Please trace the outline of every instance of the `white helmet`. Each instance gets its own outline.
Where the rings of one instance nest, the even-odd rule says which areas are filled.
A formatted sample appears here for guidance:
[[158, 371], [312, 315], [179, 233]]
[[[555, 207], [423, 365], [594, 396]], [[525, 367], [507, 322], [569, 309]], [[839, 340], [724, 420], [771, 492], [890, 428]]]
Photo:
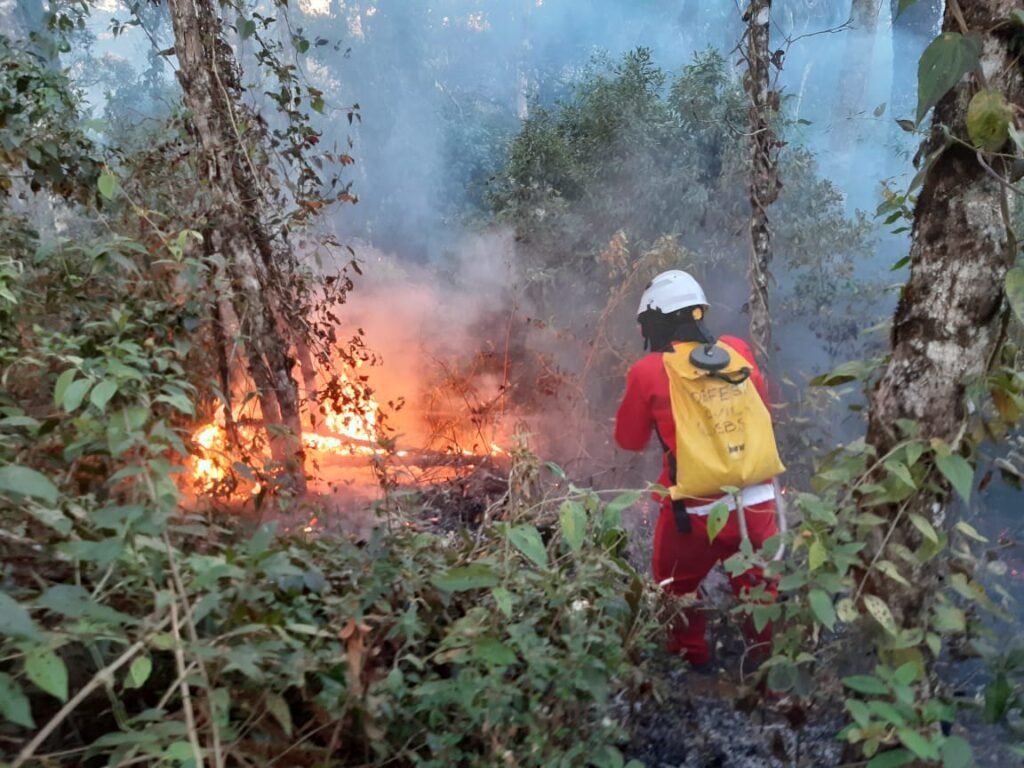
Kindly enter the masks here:
[[670, 270], [657, 275], [647, 286], [642, 296], [637, 313], [638, 316], [648, 310], [656, 310], [666, 314], [689, 307], [708, 305], [705, 294], [699, 283], [689, 273], [679, 270]]

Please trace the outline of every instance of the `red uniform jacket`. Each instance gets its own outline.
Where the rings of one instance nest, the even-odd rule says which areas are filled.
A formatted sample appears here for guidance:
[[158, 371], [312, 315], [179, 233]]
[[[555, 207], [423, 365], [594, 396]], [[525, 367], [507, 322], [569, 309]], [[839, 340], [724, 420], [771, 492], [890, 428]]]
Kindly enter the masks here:
[[[622, 449], [641, 452], [650, 440], [652, 429], [656, 427], [662, 440], [673, 450], [676, 444], [675, 422], [672, 416], [668, 375], [664, 367], [661, 353], [649, 353], [633, 365], [628, 372], [626, 390], [617, 413], [615, 429], [615, 440]], [[752, 372], [750, 378], [765, 404], [769, 404], [764, 380], [748, 344], [735, 337], [723, 336], [720, 340], [734, 349], [750, 363]], [[670, 487], [668, 458], [664, 456], [662, 464], [662, 471], [658, 481], [664, 487]]]

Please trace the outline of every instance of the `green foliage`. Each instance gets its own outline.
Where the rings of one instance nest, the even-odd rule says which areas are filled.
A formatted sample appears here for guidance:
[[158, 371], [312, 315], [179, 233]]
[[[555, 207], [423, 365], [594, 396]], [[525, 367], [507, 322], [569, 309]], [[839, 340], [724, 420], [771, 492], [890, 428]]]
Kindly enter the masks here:
[[979, 64], [982, 48], [982, 41], [979, 36], [970, 34], [965, 35], [955, 32], [944, 32], [929, 45], [921, 56], [918, 71], [918, 103], [916, 121], [920, 124], [927, 112], [969, 72]]
[[65, 198], [74, 198], [83, 202], [91, 198], [95, 180], [100, 170], [96, 149], [80, 127], [75, 96], [65, 74], [49, 66], [5, 36], [0, 35], [0, 166], [0, 196], [9, 196], [16, 178], [24, 177], [30, 190], [34, 192], [46, 189]]
[[[84, 586], [71, 588], [54, 578], [21, 583], [3, 613], [2, 717], [17, 727], [39, 726], [51, 713], [28, 682], [63, 701], [127, 649], [130, 662], [109, 688], [116, 717], [70, 713], [80, 740], [63, 748], [86, 747], [111, 761], [176, 754], [193, 728], [215, 730], [222, 746], [261, 761], [288, 754], [326, 760], [334, 743], [345, 747], [333, 755], [337, 765], [496, 765], [513, 753], [519, 765], [614, 765], [621, 728], [606, 718], [608, 697], [630, 679], [649, 624], [639, 576], [614, 553], [621, 538], [593, 493], [575, 492], [565, 502], [584, 512], [580, 533], [567, 541], [555, 530], [546, 539], [530, 524], [490, 528], [446, 542], [431, 534], [377, 532], [367, 544], [331, 537], [276, 537], [264, 526], [247, 541], [198, 517], [155, 518], [142, 506], [107, 505], [75, 521], [73, 532], [50, 537], [41, 560], [69, 552]], [[200, 671], [190, 682], [192, 705], [216, 714], [205, 727], [189, 723], [177, 685], [176, 654]], [[69, 688], [67, 659], [75, 659], [76, 679]], [[59, 507], [82, 504], [83, 498], [65, 495]], [[167, 622], [175, 609], [182, 625]]]
[[[871, 674], [854, 674], [842, 680], [850, 693], [844, 704], [852, 721], [841, 736], [861, 751], [868, 765], [940, 764], [948, 767], [973, 765], [969, 745], [957, 736], [945, 736], [940, 724], [953, 722], [960, 703], [948, 698], [929, 675], [946, 646], [970, 642], [985, 655], [981, 612], [1000, 620], [1007, 617], [991, 591], [1011, 600], [1001, 586], [983, 587], [982, 576], [1004, 572], [1006, 565], [975, 554], [971, 545], [988, 541], [969, 522], [935, 514], [954, 492], [967, 504], [972, 496], [976, 442], [1018, 424], [1024, 411], [1017, 406], [1020, 388], [1015, 347], [1009, 343], [1001, 350], [989, 381], [992, 401], [979, 404], [967, 426], [969, 438], [957, 453], [942, 440], [924, 440], [922, 425], [905, 419], [891, 426], [899, 438], [883, 455], [861, 439], [818, 460], [810, 491], [794, 495], [800, 524], [790, 535], [791, 556], [785, 564], [769, 561], [765, 555], [744, 556], [725, 565], [734, 573], [758, 564], [777, 577], [779, 590], [786, 598], [776, 625], [774, 656], [764, 665], [769, 686], [807, 696], [812, 689], [814, 664], [834, 652], [834, 646], [822, 642], [826, 632], [834, 631], [869, 641], [883, 663]], [[992, 651], [993, 677], [984, 694], [987, 717], [1000, 721], [1019, 704], [1019, 685], [1013, 681], [1013, 663]], [[819, 386], [834, 387], [858, 380], [867, 390], [873, 386], [883, 360], [851, 362], [815, 380]], [[923, 612], [916, 609], [921, 592], [929, 594], [929, 609]], [[753, 605], [742, 609], [753, 614]]]
[[[968, 766], [972, 764], [970, 748], [959, 736], [946, 736], [938, 724], [954, 722], [955, 709], [935, 699], [922, 699], [917, 695], [922, 673], [918, 664], [908, 662], [895, 669], [882, 665], [877, 667], [874, 675], [849, 676], [843, 680], [844, 685], [863, 697], [846, 700], [845, 706], [853, 721], [841, 734], [848, 742], [862, 744], [865, 756], [870, 759], [869, 765], [903, 765], [918, 760], [940, 762], [945, 766]], [[898, 748], [884, 749], [890, 745]]]
[[1008, 271], [1005, 282], [1005, 290], [1007, 298], [1018, 322], [1024, 323], [1024, 267], [1016, 266]]

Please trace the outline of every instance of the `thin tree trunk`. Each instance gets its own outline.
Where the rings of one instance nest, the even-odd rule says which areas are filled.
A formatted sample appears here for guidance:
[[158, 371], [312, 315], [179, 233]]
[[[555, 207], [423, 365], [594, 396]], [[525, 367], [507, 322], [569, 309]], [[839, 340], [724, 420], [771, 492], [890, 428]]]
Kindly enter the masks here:
[[248, 372], [258, 390], [273, 461], [283, 468], [292, 487], [302, 492], [305, 486], [298, 390], [292, 371], [294, 364], [284, 335], [269, 303], [276, 295], [274, 283], [277, 273], [271, 239], [261, 220], [262, 180], [248, 153], [242, 133], [237, 66], [232, 51], [222, 37], [221, 22], [209, 0], [169, 0], [180, 79], [199, 148], [201, 161], [214, 204], [206, 234], [214, 251], [224, 255], [232, 291], [232, 304], [243, 336]]
[[[891, 358], [870, 400], [868, 440], [881, 457], [900, 442], [895, 425], [903, 418], [919, 423], [923, 440], [939, 439], [957, 448], [967, 424], [966, 389], [984, 375], [999, 339], [1005, 275], [1015, 260], [1016, 245], [1008, 228], [1006, 187], [980, 164], [977, 154], [962, 143], [952, 143], [930, 166], [915, 210], [909, 276], [894, 318]], [[988, 76], [988, 86], [1003, 92], [1012, 103], [1024, 103], [1024, 73], [1017, 58], [1011, 53], [1005, 25], [1001, 24], [1017, 6], [1018, 0], [976, 0], [961, 5], [968, 30], [985, 38], [981, 68]], [[912, 586], [901, 587], [889, 579], [870, 580], [868, 589], [887, 601], [900, 627], [921, 626], [929, 610], [936, 580], [935, 560], [908, 577]], [[928, 151], [942, 146], [944, 125], [956, 136], [966, 137], [965, 117], [968, 103], [977, 86], [969, 75], [937, 104]], [[912, 510], [940, 526], [945, 509], [944, 499], [923, 490], [914, 498]], [[891, 542], [916, 548], [922, 537], [904, 514], [898, 521]], [[961, 32], [955, 13], [947, 6], [943, 28], [946, 32]], [[865, 552], [869, 562], [882, 542], [874, 541]], [[899, 511], [894, 506], [882, 512], [895, 521]]]
[[529, 117], [529, 70], [531, 43], [530, 30], [531, 0], [522, 0], [520, 13], [521, 31], [520, 43], [516, 66], [516, 113], [519, 121], [526, 121]]
[[834, 152], [843, 154], [848, 165], [861, 132], [859, 128], [867, 111], [866, 99], [869, 76], [871, 72], [876, 44], [881, 0], [853, 0], [850, 19], [851, 29], [848, 33], [844, 64], [840, 70], [841, 80], [838, 105], [834, 111], [836, 120], [832, 136], [832, 147]]
[[917, 0], [903, 11], [899, 13], [900, 0], [890, 0], [894, 32], [906, 32], [924, 37], [929, 41], [937, 35], [941, 27], [945, 3], [941, 0]]
[[749, 121], [752, 148], [750, 198], [752, 210], [751, 229], [752, 250], [749, 273], [752, 292], [749, 304], [751, 338], [762, 360], [766, 364], [772, 353], [772, 338], [768, 299], [769, 273], [772, 254], [770, 223], [766, 208], [777, 198], [780, 187], [777, 171], [777, 154], [778, 142], [773, 131], [773, 124], [778, 108], [778, 93], [771, 88], [769, 34], [771, 0], [752, 0], [744, 19], [748, 24], [742, 48], [748, 65], [743, 84], [750, 100]]

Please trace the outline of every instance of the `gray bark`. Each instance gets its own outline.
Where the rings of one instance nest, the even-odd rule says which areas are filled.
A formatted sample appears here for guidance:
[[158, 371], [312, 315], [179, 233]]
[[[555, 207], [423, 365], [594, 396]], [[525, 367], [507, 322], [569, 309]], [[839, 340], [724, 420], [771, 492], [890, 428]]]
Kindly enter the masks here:
[[210, 247], [224, 257], [231, 286], [231, 303], [243, 336], [248, 372], [258, 391], [272, 459], [283, 468], [292, 487], [302, 492], [305, 486], [298, 387], [292, 373], [294, 363], [289, 354], [289, 346], [269, 303], [275, 296], [275, 256], [269, 235], [261, 219], [262, 180], [246, 150], [242, 127], [237, 67], [231, 50], [222, 37], [221, 22], [209, 0], [169, 0], [180, 79], [200, 153], [201, 170], [209, 187], [214, 206], [206, 235]]
[[751, 257], [749, 275], [752, 291], [749, 304], [751, 337], [757, 351], [763, 362], [767, 362], [772, 352], [772, 337], [769, 310], [768, 289], [772, 254], [771, 243], [771, 232], [767, 208], [777, 197], [780, 186], [776, 164], [778, 142], [773, 131], [773, 126], [778, 107], [778, 93], [771, 89], [771, 67], [769, 43], [769, 24], [772, 0], [752, 0], [744, 18], [748, 25], [743, 46], [747, 69], [744, 79], [744, 85], [750, 101], [749, 122], [751, 137], [751, 174], [750, 197], [752, 211], [751, 226]]

